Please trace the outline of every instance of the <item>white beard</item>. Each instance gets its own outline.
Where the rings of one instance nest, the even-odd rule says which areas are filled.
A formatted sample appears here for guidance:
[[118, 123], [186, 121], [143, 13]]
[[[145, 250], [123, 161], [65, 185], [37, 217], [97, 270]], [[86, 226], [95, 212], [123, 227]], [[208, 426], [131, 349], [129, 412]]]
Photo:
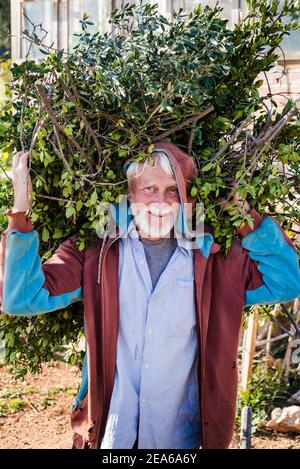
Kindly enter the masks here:
[[163, 238], [168, 237], [175, 223], [179, 208], [179, 204], [177, 203], [170, 205], [155, 203], [147, 205], [140, 203], [136, 203], [132, 202], [131, 207], [132, 213], [134, 217], [134, 221], [139, 230], [141, 230], [148, 238]]

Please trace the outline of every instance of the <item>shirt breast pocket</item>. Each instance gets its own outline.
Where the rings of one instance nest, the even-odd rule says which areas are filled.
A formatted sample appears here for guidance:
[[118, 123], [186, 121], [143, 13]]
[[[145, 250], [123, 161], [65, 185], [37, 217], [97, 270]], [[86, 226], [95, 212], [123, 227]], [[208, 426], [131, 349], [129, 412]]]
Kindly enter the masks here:
[[172, 288], [171, 295], [169, 317], [168, 321], [167, 336], [169, 337], [188, 338], [196, 324], [196, 320], [194, 300], [194, 280], [187, 280], [177, 279], [174, 283]]

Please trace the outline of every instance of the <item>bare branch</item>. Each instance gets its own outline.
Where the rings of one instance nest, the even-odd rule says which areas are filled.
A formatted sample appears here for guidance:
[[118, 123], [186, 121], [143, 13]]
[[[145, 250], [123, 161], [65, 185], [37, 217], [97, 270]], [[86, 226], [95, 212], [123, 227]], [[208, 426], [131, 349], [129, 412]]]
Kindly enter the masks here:
[[83, 111], [77, 102], [77, 101], [75, 97], [70, 91], [65, 84], [61, 78], [59, 78], [59, 82], [61, 85], [65, 93], [69, 99], [73, 103], [78, 114], [85, 125], [89, 134], [93, 139], [97, 149], [99, 157], [99, 160], [101, 160], [102, 152], [101, 146], [99, 141], [88, 120]]
[[201, 119], [214, 110], [214, 106], [209, 106], [207, 109], [196, 115], [190, 117], [190, 118], [186, 119], [175, 127], [164, 132], [158, 136], [153, 138], [153, 142], [159, 141], [167, 137], [172, 134], [173, 134], [182, 129], [189, 126], [190, 124], [195, 123], [199, 120]]
[[86, 156], [84, 149], [77, 143], [77, 142], [74, 138], [66, 133], [62, 125], [58, 122], [57, 118], [49, 101], [43, 85], [39, 83], [36, 83], [36, 88], [39, 95], [41, 99], [43, 105], [50, 119], [54, 125], [54, 128], [63, 134], [76, 148], [80, 153], [85, 160]]

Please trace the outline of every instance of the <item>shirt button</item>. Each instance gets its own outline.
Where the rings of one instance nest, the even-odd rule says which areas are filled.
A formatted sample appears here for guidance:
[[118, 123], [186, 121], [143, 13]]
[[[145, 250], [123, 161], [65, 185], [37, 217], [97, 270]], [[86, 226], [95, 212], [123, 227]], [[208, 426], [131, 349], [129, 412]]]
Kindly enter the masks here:
[[149, 364], [147, 363], [145, 363], [144, 366], [147, 370], [149, 368]]
[[148, 331], [148, 334], [152, 334], [152, 330], [151, 327]]
[[143, 265], [144, 264], [144, 260], [142, 259], [140, 259], [139, 263], [140, 261], [140, 265]]
[[146, 402], [146, 398], [142, 398], [141, 402], [144, 403]]

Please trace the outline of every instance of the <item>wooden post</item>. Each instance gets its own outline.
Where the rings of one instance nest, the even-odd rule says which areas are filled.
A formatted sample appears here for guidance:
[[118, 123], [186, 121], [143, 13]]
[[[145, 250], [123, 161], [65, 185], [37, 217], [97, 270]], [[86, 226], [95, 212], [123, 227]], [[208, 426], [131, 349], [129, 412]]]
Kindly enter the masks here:
[[12, 61], [17, 63], [21, 61], [22, 51], [21, 39], [22, 19], [22, 2], [19, 0], [10, 0], [11, 14], [11, 55]]
[[251, 436], [252, 416], [252, 412], [251, 407], [247, 406], [246, 406], [242, 408], [241, 417], [240, 441], [240, 449], [251, 449]]
[[248, 318], [247, 328], [244, 330], [242, 352], [241, 377], [241, 391], [246, 391], [250, 382], [252, 374], [253, 359], [255, 350], [255, 346], [258, 324], [258, 314], [259, 306], [255, 306], [253, 315], [252, 313]]
[[[290, 328], [290, 332], [293, 336], [288, 338], [288, 344], [283, 362], [282, 369], [282, 374], [284, 379], [287, 385], [289, 383], [289, 379], [291, 362], [293, 347], [294, 340], [297, 336], [293, 326], [291, 324]], [[294, 300], [293, 307], [293, 311], [296, 317], [296, 323], [299, 324], [300, 318], [300, 299], [298, 298]]]
[[273, 324], [270, 322], [268, 325], [267, 339], [266, 342], [266, 358], [268, 359], [271, 355], [271, 341], [273, 328]]

